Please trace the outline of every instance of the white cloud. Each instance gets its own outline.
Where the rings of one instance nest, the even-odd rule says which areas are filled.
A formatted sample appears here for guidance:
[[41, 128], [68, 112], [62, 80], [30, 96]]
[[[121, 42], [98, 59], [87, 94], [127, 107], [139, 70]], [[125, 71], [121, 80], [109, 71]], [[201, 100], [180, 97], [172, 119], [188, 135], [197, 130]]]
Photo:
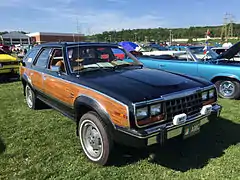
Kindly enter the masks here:
[[[27, 10], [31, 9], [43, 15], [29, 19], [23, 19], [22, 24], [23, 28], [21, 29], [26, 29], [28, 31], [46, 31], [59, 32], [57, 31], [74, 32], [81, 31], [81, 33], [87, 33], [91, 32], [91, 34], [95, 33], [99, 33], [104, 31], [115, 30], [127, 29], [144, 28], [152, 28], [162, 26], [166, 26], [166, 22], [161, 18], [153, 14], [140, 13], [134, 16], [127, 16], [124, 11], [116, 10], [102, 10], [94, 8], [94, 6], [82, 7], [75, 7], [73, 0], [52, 0], [48, 2], [51, 3], [46, 6], [48, 0], [43, 0], [38, 2], [30, 0], [5, 0], [0, 6], [2, 5], [8, 6], [12, 5], [25, 6]], [[127, 0], [106, 0], [112, 2], [114, 1], [123, 2]], [[77, 20], [79, 24], [79, 28], [77, 31]], [[15, 17], [15, 23], [19, 17]]]
[[[117, 11], [109, 11], [89, 10], [85, 9], [84, 11], [78, 11], [71, 9], [66, 8], [62, 9], [52, 7], [50, 8], [36, 8], [39, 10], [43, 11], [48, 14], [48, 18], [46, 20], [54, 22], [54, 23], [62, 25], [67, 22], [67, 24], [72, 23], [72, 27], [76, 28], [72, 31], [77, 31], [77, 22], [79, 25], [79, 30], [84, 33], [88, 33], [91, 32], [91, 34], [105, 31], [116, 30], [126, 29], [147, 28], [152, 28], [162, 26], [167, 24], [162, 18], [158, 17], [153, 14], [141, 14], [134, 16], [126, 16], [123, 12]], [[58, 13], [56, 16], [57, 11], [62, 13]]]

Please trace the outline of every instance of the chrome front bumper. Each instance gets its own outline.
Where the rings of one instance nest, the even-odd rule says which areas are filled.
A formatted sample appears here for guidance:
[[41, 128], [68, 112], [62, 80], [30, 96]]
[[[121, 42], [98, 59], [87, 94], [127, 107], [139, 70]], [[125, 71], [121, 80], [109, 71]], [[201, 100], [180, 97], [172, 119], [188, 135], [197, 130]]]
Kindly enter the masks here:
[[214, 104], [212, 108], [210, 115], [201, 115], [201, 114], [190, 117], [183, 123], [179, 125], [173, 125], [173, 122], [162, 124], [149, 128], [139, 130], [133, 129], [126, 129], [121, 127], [117, 127], [116, 131], [114, 131], [114, 139], [118, 142], [124, 144], [128, 146], [139, 147], [144, 147], [149, 146], [155, 144], [163, 144], [168, 140], [175, 137], [180, 136], [187, 137], [184, 134], [186, 130], [186, 127], [193, 124], [198, 123], [198, 127], [200, 127], [204, 125], [217, 117], [219, 117], [221, 112], [222, 108], [220, 105]]
[[[146, 130], [153, 135], [150, 136], [152, 137], [147, 137], [147, 146], [158, 143], [164, 143], [162, 142], [161, 142], [184, 134], [184, 128], [189, 125], [196, 123], [200, 123], [200, 127], [206, 124], [210, 121], [210, 117], [214, 116], [212, 117], [216, 118], [219, 117], [221, 112], [222, 108], [221, 106], [216, 104], [217, 105], [213, 105], [212, 110], [210, 115], [204, 116], [200, 115], [196, 117], [188, 118], [186, 122], [180, 125], [176, 126], [172, 125], [168, 125], [163, 128], [164, 127], [157, 127]], [[166, 132], [164, 136], [166, 137], [159, 137], [159, 135], [162, 136], [162, 133], [159, 132], [164, 131]], [[154, 132], [154, 131], [159, 131], [155, 133]]]

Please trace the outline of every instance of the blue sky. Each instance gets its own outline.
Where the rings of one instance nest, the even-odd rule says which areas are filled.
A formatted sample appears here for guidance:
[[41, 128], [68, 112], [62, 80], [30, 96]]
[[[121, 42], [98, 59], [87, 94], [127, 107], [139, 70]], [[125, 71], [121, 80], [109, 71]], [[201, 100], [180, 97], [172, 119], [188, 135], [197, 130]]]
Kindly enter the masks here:
[[[240, 18], [239, 12], [240, 0], [155, 0], [37, 0], [1, 0], [0, 6], [2, 19], [0, 29], [0, 31], [22, 30], [29, 32], [37, 32], [41, 31], [46, 32], [66, 32], [97, 33], [107, 30], [119, 30], [123, 29], [164, 27], [168, 28], [175, 27], [184, 27], [204, 25], [218, 25], [223, 23], [223, 17], [226, 12], [233, 14], [236, 22], [239, 22]], [[77, 21], [79, 25], [77, 29]]]

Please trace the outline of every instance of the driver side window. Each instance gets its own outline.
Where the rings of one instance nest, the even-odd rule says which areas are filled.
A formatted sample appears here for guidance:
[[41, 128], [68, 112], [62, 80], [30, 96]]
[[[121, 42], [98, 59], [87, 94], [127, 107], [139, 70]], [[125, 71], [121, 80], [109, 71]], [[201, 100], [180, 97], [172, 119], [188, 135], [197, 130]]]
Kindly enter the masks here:
[[50, 69], [54, 66], [56, 66], [60, 67], [60, 71], [66, 73], [66, 69], [64, 61], [63, 52], [61, 48], [56, 48], [54, 49], [53, 50], [51, 55], [50, 62], [48, 68], [48, 69], [52, 70]]

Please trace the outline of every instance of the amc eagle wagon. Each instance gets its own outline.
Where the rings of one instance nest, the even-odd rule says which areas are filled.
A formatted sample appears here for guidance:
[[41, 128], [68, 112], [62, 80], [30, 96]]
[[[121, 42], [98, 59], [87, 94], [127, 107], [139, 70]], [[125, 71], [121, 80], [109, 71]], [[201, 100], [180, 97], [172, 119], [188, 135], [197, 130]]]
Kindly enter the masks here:
[[[179, 74], [144, 68], [142, 64], [131, 54], [127, 52], [120, 46], [116, 44], [102, 43], [64, 43], [48, 43], [36, 46], [27, 53], [23, 60], [20, 72], [25, 96], [28, 107], [32, 109], [37, 109], [42, 102], [59, 111], [76, 122], [77, 135], [79, 138], [83, 151], [88, 159], [100, 165], [104, 165], [109, 162], [110, 156], [113, 151], [114, 143], [118, 143], [139, 148], [149, 146], [155, 144], [163, 144], [170, 139], [177, 137], [187, 138], [200, 132], [201, 127], [216, 117], [220, 115], [221, 107], [217, 103], [217, 94], [215, 86], [208, 81], [201, 79]], [[119, 54], [122, 54], [119, 60]]]

